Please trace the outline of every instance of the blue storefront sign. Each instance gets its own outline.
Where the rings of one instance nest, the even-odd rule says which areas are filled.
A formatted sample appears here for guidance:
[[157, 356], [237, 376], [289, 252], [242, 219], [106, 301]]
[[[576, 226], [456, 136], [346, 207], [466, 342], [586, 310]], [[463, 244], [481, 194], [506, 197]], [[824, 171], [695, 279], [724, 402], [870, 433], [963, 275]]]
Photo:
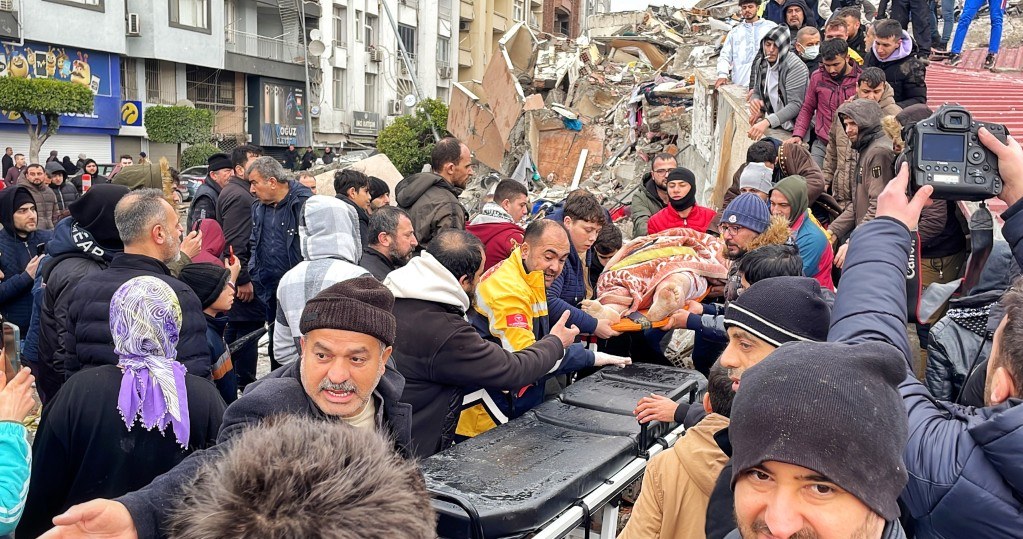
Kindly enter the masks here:
[[[88, 114], [70, 114], [61, 116], [61, 129], [67, 132], [104, 132], [115, 135], [121, 126], [120, 73], [119, 56], [111, 54], [83, 49], [56, 46], [33, 42], [27, 42], [21, 46], [6, 44], [0, 54], [0, 76], [9, 76], [25, 78], [47, 78], [75, 83], [89, 87], [95, 96], [94, 111]], [[20, 116], [13, 112], [4, 112], [0, 117], [0, 124], [13, 124], [23, 126]]]

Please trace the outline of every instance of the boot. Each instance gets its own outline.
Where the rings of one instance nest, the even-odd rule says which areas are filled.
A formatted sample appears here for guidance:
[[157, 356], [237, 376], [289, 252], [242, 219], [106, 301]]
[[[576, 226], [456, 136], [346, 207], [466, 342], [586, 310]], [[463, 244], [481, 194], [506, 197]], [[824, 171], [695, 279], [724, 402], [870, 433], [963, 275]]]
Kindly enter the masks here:
[[986, 57], [983, 66], [983, 68], [988, 70], [992, 69], [995, 65], [997, 58], [997, 54], [993, 53], [989, 53]]
[[961, 61], [961, 54], [957, 53], [950, 53], [946, 61], [948, 66], [954, 66], [958, 65]]

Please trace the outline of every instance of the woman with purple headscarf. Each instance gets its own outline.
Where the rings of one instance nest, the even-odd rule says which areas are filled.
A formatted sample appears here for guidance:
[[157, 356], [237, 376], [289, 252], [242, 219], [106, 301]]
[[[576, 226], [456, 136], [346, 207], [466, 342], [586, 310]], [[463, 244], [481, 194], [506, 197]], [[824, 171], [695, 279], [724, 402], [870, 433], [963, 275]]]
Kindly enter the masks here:
[[125, 282], [111, 299], [109, 321], [119, 364], [88, 367], [72, 376], [45, 409], [33, 449], [33, 463], [28, 498], [17, 536], [34, 537], [51, 528], [51, 519], [73, 505], [96, 498], [114, 498], [140, 488], [173, 467], [193, 451], [214, 445], [226, 406], [212, 382], [186, 373], [184, 366], [175, 359], [182, 315], [176, 294], [164, 281], [143, 275]]

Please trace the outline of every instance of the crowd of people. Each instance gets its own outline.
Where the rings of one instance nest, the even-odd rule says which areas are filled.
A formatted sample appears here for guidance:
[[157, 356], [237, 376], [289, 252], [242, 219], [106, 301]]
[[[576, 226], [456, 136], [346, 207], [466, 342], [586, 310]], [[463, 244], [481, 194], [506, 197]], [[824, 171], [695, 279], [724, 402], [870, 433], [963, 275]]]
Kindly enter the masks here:
[[[83, 185], [60, 161], [25, 165], [23, 154], [11, 157], [14, 180], [0, 191], [0, 313], [24, 341], [0, 374], [0, 533], [27, 537], [350, 537], [434, 537], [436, 518], [416, 462], [517, 418], [596, 369], [644, 362], [673, 365], [664, 348], [676, 330], [691, 330], [695, 337], [690, 366], [708, 378], [703, 399], [686, 405], [654, 393], [636, 402], [636, 419], [685, 425], [685, 436], [650, 461], [622, 539], [772, 537], [1015, 537], [1023, 527], [1020, 449], [1023, 445], [1023, 285], [1018, 279], [1023, 252], [1023, 148], [981, 130], [979, 139], [1000, 161], [1005, 242], [996, 242], [975, 285], [923, 320], [907, 312], [910, 256], [918, 248], [922, 284], [960, 282], [972, 248], [960, 206], [921, 187], [911, 197], [909, 168], [895, 166], [904, 128], [929, 116], [918, 60], [899, 21], [883, 19], [860, 27], [859, 6], [770, 0], [763, 13], [780, 24], [759, 20], [757, 0], [740, 0], [741, 23], [725, 40], [720, 81], [749, 87], [752, 143], [718, 210], [697, 203], [698, 176], [669, 152], [649, 156], [650, 168], [630, 204], [631, 239], [592, 192], [580, 188], [534, 211], [529, 185], [504, 178], [471, 213], [458, 198], [474, 173], [470, 148], [451, 136], [435, 143], [428, 167], [392, 186], [349, 167], [336, 171], [333, 197], [317, 193], [316, 177], [295, 173], [253, 144], [213, 155], [184, 219], [162, 190], [153, 163], [124, 162], [115, 176]], [[36, 407], [35, 394], [43, 404], [37, 432], [30, 443], [23, 421]], [[271, 373], [257, 378], [259, 349], [265, 333]], [[914, 322], [921, 348], [911, 347], [908, 322]], [[97, 165], [83, 156], [78, 171]]]

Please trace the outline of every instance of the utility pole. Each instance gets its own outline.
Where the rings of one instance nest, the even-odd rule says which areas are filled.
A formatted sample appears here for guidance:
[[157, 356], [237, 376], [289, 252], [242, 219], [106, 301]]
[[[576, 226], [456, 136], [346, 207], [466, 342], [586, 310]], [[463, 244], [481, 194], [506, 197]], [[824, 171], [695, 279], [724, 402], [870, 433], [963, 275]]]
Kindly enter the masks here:
[[313, 137], [311, 107], [312, 98], [310, 86], [310, 81], [308, 45], [308, 39], [305, 20], [305, 0], [294, 0], [299, 4], [300, 12], [300, 21], [302, 37], [301, 41], [303, 50], [303, 64], [305, 76], [305, 108], [304, 115], [309, 147], [313, 147]]
[[[419, 86], [416, 72], [403, 43], [396, 21], [388, 5], [386, 0], [380, 0], [380, 4], [383, 6], [394, 33], [397, 38], [397, 43], [400, 57], [406, 68], [410, 76], [415, 94], [417, 99], [417, 103], [422, 101], [425, 98]], [[427, 117], [435, 142], [440, 142], [440, 137], [432, 118], [428, 112]]]

